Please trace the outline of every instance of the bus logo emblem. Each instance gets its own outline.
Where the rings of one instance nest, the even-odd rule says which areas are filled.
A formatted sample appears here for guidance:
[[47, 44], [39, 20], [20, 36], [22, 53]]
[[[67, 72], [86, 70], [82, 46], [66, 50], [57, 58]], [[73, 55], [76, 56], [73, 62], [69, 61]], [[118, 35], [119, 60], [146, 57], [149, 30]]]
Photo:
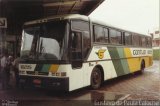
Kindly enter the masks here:
[[99, 51], [95, 53], [97, 54], [99, 59], [103, 59], [104, 57], [104, 52], [107, 50], [101, 49], [99, 50], [97, 50]]

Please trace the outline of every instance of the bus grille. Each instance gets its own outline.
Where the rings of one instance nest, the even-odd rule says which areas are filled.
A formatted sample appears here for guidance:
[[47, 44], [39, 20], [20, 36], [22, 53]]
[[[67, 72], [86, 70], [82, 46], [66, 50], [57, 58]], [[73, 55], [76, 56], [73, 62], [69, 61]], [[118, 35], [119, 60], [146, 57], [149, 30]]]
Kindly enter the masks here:
[[37, 72], [33, 71], [35, 72], [28, 71], [27, 74], [32, 75], [48, 75], [48, 72]]

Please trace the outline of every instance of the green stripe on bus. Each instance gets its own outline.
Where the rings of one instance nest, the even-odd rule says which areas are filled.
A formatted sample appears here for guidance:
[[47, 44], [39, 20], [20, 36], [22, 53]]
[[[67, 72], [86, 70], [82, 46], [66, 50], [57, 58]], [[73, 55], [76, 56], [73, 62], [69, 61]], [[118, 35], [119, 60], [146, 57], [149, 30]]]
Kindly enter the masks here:
[[125, 74], [122, 64], [121, 60], [118, 58], [120, 57], [118, 51], [116, 47], [108, 47], [109, 52], [111, 57], [111, 59], [114, 59], [112, 61], [118, 77], [119, 76], [120, 76]]
[[[128, 64], [127, 59], [120, 59], [120, 61], [122, 65], [124, 73], [126, 74], [130, 73]], [[124, 50], [121, 46], [121, 48], [117, 48], [118, 53], [120, 58], [126, 58], [125, 53], [124, 55]]]
[[41, 72], [48, 72], [50, 67], [51, 67], [51, 64], [47, 64], [43, 65], [43, 66], [41, 70]]

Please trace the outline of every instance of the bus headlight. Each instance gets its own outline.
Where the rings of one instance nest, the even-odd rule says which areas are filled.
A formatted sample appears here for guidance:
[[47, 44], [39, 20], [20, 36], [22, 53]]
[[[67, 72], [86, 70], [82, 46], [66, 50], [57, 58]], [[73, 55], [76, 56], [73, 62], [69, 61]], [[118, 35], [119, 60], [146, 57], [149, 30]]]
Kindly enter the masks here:
[[58, 72], [57, 71], [56, 76], [60, 76], [60, 73]]
[[27, 74], [26, 71], [24, 71], [20, 70], [19, 73], [20, 74], [26, 75]]
[[52, 72], [49, 72], [48, 76], [52, 76]]
[[66, 72], [61, 72], [61, 76], [66, 76]]

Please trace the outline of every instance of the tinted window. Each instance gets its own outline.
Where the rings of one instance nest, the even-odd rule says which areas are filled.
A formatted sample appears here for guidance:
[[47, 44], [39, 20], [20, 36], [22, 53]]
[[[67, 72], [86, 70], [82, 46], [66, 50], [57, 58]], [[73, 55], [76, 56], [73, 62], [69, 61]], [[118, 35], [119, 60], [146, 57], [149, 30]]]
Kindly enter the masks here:
[[110, 42], [113, 44], [122, 44], [122, 40], [121, 33], [122, 32], [112, 29], [109, 30]]
[[107, 28], [104, 28], [104, 36], [105, 34], [104, 42], [107, 43], [109, 42], [109, 32]]
[[133, 35], [133, 45], [136, 46], [140, 46], [140, 37], [138, 35], [134, 34]]
[[79, 20], [73, 20], [72, 23], [72, 29], [75, 30], [89, 31], [89, 26], [88, 22], [83, 21]]
[[132, 37], [131, 33], [125, 32], [124, 33], [124, 39], [125, 45], [131, 45], [132, 43]]
[[22, 39], [21, 56], [23, 58], [29, 58], [34, 59], [36, 58], [42, 60], [46, 60], [50, 59], [55, 60], [62, 60], [63, 58], [65, 47], [65, 40], [66, 25], [66, 21], [52, 21], [54, 22], [43, 23], [32, 26], [28, 26], [24, 28]]
[[146, 47], [146, 41], [145, 37], [141, 37], [142, 47]]
[[147, 47], [151, 47], [152, 45], [152, 39], [150, 37], [146, 37], [146, 45]]
[[95, 40], [97, 42], [104, 42], [104, 34], [103, 27], [99, 26], [94, 26], [94, 30]]

